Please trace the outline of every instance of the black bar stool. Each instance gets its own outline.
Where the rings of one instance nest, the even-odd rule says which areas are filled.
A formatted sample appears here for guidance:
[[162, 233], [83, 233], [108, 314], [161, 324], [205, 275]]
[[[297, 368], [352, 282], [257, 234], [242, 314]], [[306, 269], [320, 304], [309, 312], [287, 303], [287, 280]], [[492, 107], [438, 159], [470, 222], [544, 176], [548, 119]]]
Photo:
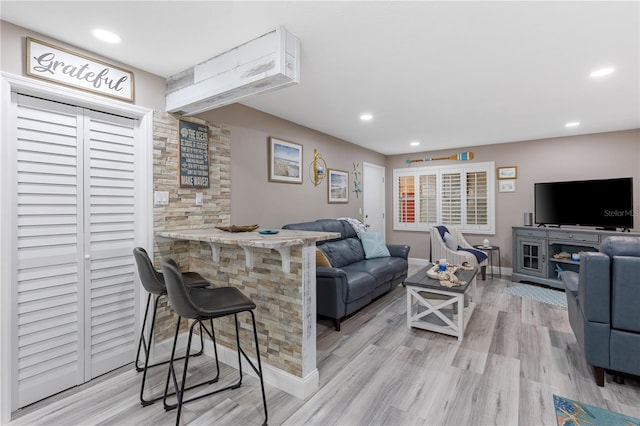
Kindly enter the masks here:
[[[156, 315], [160, 299], [167, 294], [164, 277], [162, 273], [157, 271], [154, 267], [145, 249], [139, 247], [135, 247], [133, 253], [141, 282], [148, 294], [147, 302], [136, 356], [135, 367], [138, 372], [143, 371], [142, 383], [140, 393], [140, 400], [143, 407], [163, 398], [164, 394], [148, 400], [144, 399], [144, 389], [148, 367], [149, 368], [169, 363], [170, 360], [168, 360], [149, 365], [149, 354], [153, 338]], [[199, 274], [195, 272], [185, 272], [183, 275], [185, 284], [191, 287], [207, 287], [211, 284]], [[152, 295], [156, 295], [149, 334], [147, 339], [144, 334]], [[144, 364], [140, 366], [140, 357], [141, 349], [144, 349]], [[203, 337], [201, 332], [201, 348], [200, 352], [193, 355], [198, 355], [202, 353], [203, 341]], [[171, 258], [166, 261], [177, 267], [175, 263]]]
[[[263, 424], [267, 425], [268, 413], [259, 350], [254, 310], [256, 306], [254, 302], [235, 287], [203, 288], [187, 287], [179, 271], [174, 265], [167, 262], [162, 262], [162, 271], [165, 278], [169, 300], [175, 312], [179, 315], [165, 389], [164, 405], [166, 410], [177, 409], [176, 425], [179, 425], [182, 404], [196, 400], [230, 389], [238, 389], [242, 383], [242, 355], [257, 374], [260, 381], [265, 418]], [[213, 323], [213, 319], [222, 317], [234, 314], [239, 374], [238, 382], [205, 394], [197, 396], [184, 400], [184, 391], [199, 385], [185, 387], [192, 336], [197, 323], [205, 330], [212, 340], [216, 361], [217, 375], [210, 383], [217, 382], [219, 375], [219, 367]], [[248, 311], [251, 315], [256, 350], [257, 368], [240, 346], [239, 330], [237, 314]], [[194, 320], [189, 330], [188, 340], [181, 383], [179, 387], [174, 366], [176, 345], [178, 338], [181, 318], [188, 318]], [[169, 381], [173, 381], [177, 400], [177, 404], [167, 404]], [[206, 326], [205, 322], [209, 323], [210, 330]]]

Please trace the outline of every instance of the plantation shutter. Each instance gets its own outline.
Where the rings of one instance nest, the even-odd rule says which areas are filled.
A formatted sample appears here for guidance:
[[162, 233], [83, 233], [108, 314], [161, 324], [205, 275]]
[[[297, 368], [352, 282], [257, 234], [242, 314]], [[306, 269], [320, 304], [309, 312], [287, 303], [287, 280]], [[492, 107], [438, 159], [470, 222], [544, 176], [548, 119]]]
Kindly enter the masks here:
[[437, 175], [433, 174], [428, 175], [419, 175], [420, 195], [420, 223], [433, 224], [437, 222]]
[[484, 225], [488, 224], [488, 209], [487, 172], [468, 172], [466, 175], [466, 188], [467, 192], [466, 199], [466, 225]]
[[441, 220], [443, 224], [458, 225], [462, 223], [462, 211], [461, 188], [461, 173], [442, 173], [441, 196]]
[[495, 177], [495, 164], [492, 162], [463, 165], [432, 165], [420, 168], [395, 169], [393, 173], [394, 205], [394, 229], [427, 231], [434, 225], [449, 225], [458, 227], [462, 232], [473, 232], [489, 234], [495, 231], [494, 187]]
[[398, 189], [399, 199], [398, 208], [399, 222], [404, 223], [415, 223], [415, 178], [412, 176], [400, 176], [398, 180]]

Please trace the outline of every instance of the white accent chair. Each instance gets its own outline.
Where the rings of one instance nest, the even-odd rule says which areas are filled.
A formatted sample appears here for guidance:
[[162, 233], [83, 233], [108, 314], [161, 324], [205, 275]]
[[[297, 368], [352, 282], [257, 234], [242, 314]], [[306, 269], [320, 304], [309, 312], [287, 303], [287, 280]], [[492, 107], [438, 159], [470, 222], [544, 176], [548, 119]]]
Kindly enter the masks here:
[[453, 243], [450, 243], [450, 248], [446, 245], [438, 230], [434, 227], [430, 228], [431, 248], [431, 254], [430, 258], [433, 263], [440, 259], [446, 258], [448, 263], [459, 265], [467, 261], [469, 265], [481, 268], [482, 278], [484, 281], [486, 278], [486, 268], [489, 260], [485, 258], [479, 265], [476, 256], [469, 252], [461, 250], [455, 250], [451, 249], [458, 246], [466, 248], [474, 248], [466, 240], [461, 232], [457, 228], [450, 226], [446, 226], [453, 239]]

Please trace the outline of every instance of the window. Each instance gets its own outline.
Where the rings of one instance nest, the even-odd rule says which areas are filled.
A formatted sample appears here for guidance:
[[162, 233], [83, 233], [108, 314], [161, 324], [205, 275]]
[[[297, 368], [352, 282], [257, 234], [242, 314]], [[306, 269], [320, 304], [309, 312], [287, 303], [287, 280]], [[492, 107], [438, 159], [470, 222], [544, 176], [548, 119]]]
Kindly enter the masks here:
[[437, 188], [436, 175], [419, 175], [420, 189], [420, 198], [419, 202], [420, 208], [420, 223], [434, 223], [437, 219]]
[[399, 180], [399, 208], [400, 222], [405, 223], [415, 223], [415, 195], [414, 180], [412, 176], [402, 176]]
[[494, 194], [494, 173], [495, 167], [493, 162], [462, 165], [434, 166], [428, 167], [398, 169], [394, 170], [394, 230], [427, 230], [434, 225], [452, 225], [465, 232], [486, 233], [495, 233]]
[[479, 171], [477, 172], [469, 172], [466, 176], [466, 213], [467, 223], [471, 225], [481, 225], [489, 223], [488, 212], [488, 190], [487, 183], [488, 177], [486, 171]]

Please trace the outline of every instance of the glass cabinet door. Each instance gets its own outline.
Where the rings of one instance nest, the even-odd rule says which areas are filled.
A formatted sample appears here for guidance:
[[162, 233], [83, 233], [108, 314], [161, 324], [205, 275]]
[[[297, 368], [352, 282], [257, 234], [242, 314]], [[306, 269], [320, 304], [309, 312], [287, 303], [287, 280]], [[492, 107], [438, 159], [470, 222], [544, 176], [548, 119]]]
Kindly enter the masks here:
[[518, 272], [539, 276], [544, 276], [546, 260], [546, 253], [545, 246], [542, 242], [527, 240], [518, 240], [518, 264], [517, 266]]

